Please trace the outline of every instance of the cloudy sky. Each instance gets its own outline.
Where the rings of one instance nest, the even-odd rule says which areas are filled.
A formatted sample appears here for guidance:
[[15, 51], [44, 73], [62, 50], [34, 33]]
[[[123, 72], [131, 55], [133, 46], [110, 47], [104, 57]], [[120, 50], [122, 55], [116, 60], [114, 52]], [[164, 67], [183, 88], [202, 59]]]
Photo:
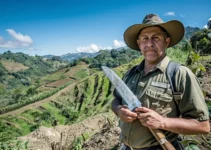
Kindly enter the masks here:
[[152, 1], [146, 0], [5, 0], [0, 2], [0, 17], [1, 21], [0, 26], [0, 53], [10, 50], [13, 52], [21, 52], [32, 55], [45, 55], [50, 54], [57, 55], [61, 55], [69, 53], [86, 52], [96, 52], [102, 49], [108, 49], [117, 48], [125, 46], [123, 35], [125, 29], [131, 25], [141, 23], [145, 15], [149, 13], [156, 13], [165, 21], [177, 19], [181, 21], [186, 26], [190, 26], [203, 28], [211, 17], [210, 9], [211, 1], [207, 0], [196, 1], [192, 0], [150, 0]]

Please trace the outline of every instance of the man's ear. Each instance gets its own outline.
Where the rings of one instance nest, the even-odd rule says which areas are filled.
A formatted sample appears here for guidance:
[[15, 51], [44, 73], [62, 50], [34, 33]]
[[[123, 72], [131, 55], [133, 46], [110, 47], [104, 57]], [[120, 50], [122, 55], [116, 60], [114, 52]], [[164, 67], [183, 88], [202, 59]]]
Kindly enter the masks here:
[[168, 36], [165, 41], [166, 45], [166, 49], [169, 45], [171, 40]]
[[138, 38], [136, 42], [138, 46], [139, 48], [140, 43], [139, 39]]

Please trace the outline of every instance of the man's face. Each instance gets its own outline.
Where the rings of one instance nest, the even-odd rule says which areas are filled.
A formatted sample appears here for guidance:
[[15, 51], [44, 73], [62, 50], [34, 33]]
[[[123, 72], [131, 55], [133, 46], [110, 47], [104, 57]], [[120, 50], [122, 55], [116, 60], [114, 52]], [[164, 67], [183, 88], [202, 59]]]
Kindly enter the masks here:
[[143, 29], [139, 35], [137, 42], [138, 45], [140, 49], [142, 54], [145, 58], [145, 61], [151, 64], [156, 64], [163, 56], [164, 58], [166, 48], [167, 48], [170, 42], [170, 38], [168, 37], [166, 37], [166, 33], [165, 33], [158, 27], [148, 27], [144, 29]]

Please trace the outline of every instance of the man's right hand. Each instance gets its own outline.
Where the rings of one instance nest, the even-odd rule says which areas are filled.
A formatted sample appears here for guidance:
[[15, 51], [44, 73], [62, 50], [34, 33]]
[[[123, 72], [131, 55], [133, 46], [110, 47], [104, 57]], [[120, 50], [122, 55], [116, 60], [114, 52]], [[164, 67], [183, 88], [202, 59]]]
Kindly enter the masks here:
[[137, 114], [136, 113], [129, 110], [127, 106], [121, 105], [122, 106], [118, 106], [117, 111], [117, 113], [120, 118], [121, 119], [125, 122], [132, 122], [137, 119]]

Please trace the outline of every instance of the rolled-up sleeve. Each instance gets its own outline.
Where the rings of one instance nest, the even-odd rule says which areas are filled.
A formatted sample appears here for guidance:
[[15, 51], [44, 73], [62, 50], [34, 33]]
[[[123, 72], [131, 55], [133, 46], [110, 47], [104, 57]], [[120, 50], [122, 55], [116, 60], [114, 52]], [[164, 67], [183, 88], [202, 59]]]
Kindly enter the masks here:
[[196, 77], [192, 72], [191, 70], [184, 66], [181, 66], [179, 70], [176, 74], [176, 79], [175, 77], [177, 90], [178, 91], [182, 94], [182, 99], [179, 101], [178, 106], [182, 118], [191, 118], [196, 119], [200, 121], [209, 120], [209, 117], [208, 108], [205, 102], [205, 99], [202, 90]]

